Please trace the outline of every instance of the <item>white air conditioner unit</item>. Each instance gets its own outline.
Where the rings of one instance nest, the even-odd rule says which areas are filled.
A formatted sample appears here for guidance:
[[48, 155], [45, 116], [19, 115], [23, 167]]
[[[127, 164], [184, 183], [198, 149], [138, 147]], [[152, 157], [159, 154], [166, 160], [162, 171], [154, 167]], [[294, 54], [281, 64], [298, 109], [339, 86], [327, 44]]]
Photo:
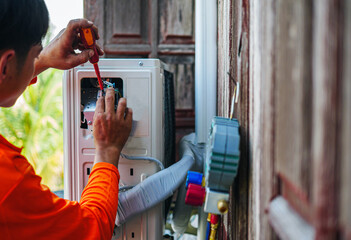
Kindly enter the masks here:
[[[100, 59], [99, 64], [102, 79], [108, 79], [118, 89], [117, 98], [124, 96], [127, 100], [127, 106], [133, 109], [133, 128], [130, 136], [122, 152], [127, 155], [158, 158], [164, 164], [164, 126], [165, 122], [164, 107], [164, 65], [159, 59]], [[95, 151], [92, 133], [92, 123], [98, 89], [99, 91], [96, 75], [92, 64], [88, 63], [65, 72], [63, 82], [64, 110], [64, 194], [66, 199], [78, 201], [84, 188], [88, 181], [90, 171], [93, 165]], [[113, 239], [143, 239], [156, 240], [162, 238], [164, 224], [164, 208], [162, 203], [135, 217], [117, 229]], [[120, 157], [119, 165], [120, 179], [120, 186], [133, 186], [160, 170], [154, 162], [128, 160]]]

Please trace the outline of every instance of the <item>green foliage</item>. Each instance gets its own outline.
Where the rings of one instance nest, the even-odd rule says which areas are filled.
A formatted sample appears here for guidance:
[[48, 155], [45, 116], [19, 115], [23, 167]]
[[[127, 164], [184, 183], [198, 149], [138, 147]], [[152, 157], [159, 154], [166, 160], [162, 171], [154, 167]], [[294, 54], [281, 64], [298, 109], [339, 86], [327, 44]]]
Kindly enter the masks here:
[[18, 100], [14, 107], [10, 108], [0, 108], [0, 133], [9, 141], [15, 145], [23, 148], [22, 153], [32, 165], [38, 175], [42, 177], [42, 183], [49, 186], [53, 190], [63, 189], [63, 127], [62, 104], [62, 77], [63, 71], [51, 69], [41, 74], [38, 78], [38, 83], [28, 87], [24, 93]]

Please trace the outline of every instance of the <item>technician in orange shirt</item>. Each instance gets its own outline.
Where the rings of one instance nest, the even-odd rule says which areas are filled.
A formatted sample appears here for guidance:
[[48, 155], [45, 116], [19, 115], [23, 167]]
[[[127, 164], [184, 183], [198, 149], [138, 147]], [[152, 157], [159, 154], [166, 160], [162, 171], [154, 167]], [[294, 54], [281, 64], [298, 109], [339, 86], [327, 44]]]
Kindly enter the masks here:
[[[132, 121], [132, 110], [126, 108], [126, 99], [120, 99], [116, 113], [114, 107], [114, 90], [106, 91], [106, 97], [99, 98], [94, 118], [94, 139], [96, 150], [95, 162], [87, 185], [83, 192], [80, 203], [59, 198], [46, 187], [40, 183], [41, 178], [36, 175], [32, 167], [21, 153], [21, 149], [10, 144], [4, 137], [0, 135], [0, 239], [111, 239], [117, 210], [119, 173], [117, 168], [120, 153], [130, 133]], [[62, 69], [68, 69], [86, 62], [93, 53], [89, 50], [83, 49], [80, 43], [77, 29], [81, 27], [92, 27], [98, 36], [96, 27], [90, 22], [84, 19], [71, 21], [63, 32], [42, 51], [41, 40], [46, 33], [48, 26], [48, 12], [43, 0], [0, 0], [0, 107], [11, 107], [36, 75], [50, 67]], [[74, 49], [83, 50], [78, 54], [74, 53]]]

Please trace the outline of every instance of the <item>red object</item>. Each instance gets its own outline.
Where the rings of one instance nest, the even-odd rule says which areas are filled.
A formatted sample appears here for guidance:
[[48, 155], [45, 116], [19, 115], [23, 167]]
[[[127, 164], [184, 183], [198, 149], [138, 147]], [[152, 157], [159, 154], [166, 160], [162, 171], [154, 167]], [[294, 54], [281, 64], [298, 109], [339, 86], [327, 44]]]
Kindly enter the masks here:
[[36, 83], [37, 81], [37, 77], [36, 77], [34, 78], [33, 78], [29, 84], [29, 86]]
[[93, 64], [98, 80], [100, 88], [102, 91], [103, 93], [104, 91], [103, 85], [99, 69], [98, 64], [97, 64], [99, 60], [99, 55], [96, 46], [96, 40], [94, 31], [90, 28], [80, 28], [80, 37], [83, 44], [86, 49], [91, 49], [94, 51], [94, 55], [89, 59], [89, 62]]
[[204, 188], [201, 186], [196, 184], [190, 183], [187, 190], [185, 201], [186, 204], [194, 206], [202, 206], [206, 193], [205, 188]]
[[114, 165], [107, 163], [99, 163], [95, 164], [90, 175], [88, 183], [81, 196], [80, 202], [66, 200], [58, 197], [46, 186], [41, 184], [41, 177], [35, 174], [34, 170], [25, 157], [21, 155], [21, 149], [14, 146], [7, 141], [0, 134], [0, 157], [1, 161], [0, 168], [0, 240], [15, 239], [65, 239], [69, 240], [84, 239], [102, 239], [111, 240], [117, 211], [118, 199], [118, 191], [119, 175], [118, 170]]
[[100, 73], [99, 68], [97, 63], [94, 63], [93, 65], [97, 76], [100, 88], [102, 91], [103, 93], [103, 85]]
[[215, 214], [211, 214], [211, 222], [210, 220], [211, 224], [217, 224], [219, 221], [220, 216]]

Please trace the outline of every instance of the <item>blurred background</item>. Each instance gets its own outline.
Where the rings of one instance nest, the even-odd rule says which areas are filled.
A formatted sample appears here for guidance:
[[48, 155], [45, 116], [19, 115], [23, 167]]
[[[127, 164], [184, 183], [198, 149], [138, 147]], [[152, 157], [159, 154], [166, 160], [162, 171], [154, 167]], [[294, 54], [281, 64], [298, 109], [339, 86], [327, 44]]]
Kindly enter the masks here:
[[[54, 69], [49, 69], [38, 76], [38, 83], [27, 88], [23, 95], [19, 98], [14, 107], [6, 109], [0, 107], [0, 134], [17, 147], [23, 147], [22, 153], [32, 165], [38, 175], [42, 177], [42, 183], [48, 186], [52, 191], [63, 190], [63, 125], [62, 90], [62, 81], [63, 71]], [[83, 17], [83, 0], [63, 0], [59, 1], [51, 0], [45, 0], [49, 11], [50, 19], [50, 26], [47, 34], [43, 42], [43, 46], [46, 46], [62, 29], [66, 27], [69, 20]]]

